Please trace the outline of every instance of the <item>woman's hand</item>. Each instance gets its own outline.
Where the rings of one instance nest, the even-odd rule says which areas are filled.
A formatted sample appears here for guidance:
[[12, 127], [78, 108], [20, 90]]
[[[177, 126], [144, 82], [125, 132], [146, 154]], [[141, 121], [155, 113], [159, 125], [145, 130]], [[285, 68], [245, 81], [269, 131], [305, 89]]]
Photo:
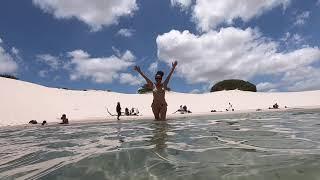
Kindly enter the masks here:
[[167, 87], [167, 86], [174, 71], [178, 63], [176, 62], [178, 61], [174, 61], [172, 64], [172, 68], [169, 74], [164, 82], [164, 86]]
[[146, 81], [147, 83], [152, 85], [152, 81], [142, 72], [139, 66], [134, 66], [134, 70], [138, 72]]
[[175, 68], [177, 66], [178, 62], [176, 61], [175, 60], [172, 64], [172, 68]]
[[138, 72], [141, 72], [141, 70], [139, 66], [134, 66], [134, 70]]

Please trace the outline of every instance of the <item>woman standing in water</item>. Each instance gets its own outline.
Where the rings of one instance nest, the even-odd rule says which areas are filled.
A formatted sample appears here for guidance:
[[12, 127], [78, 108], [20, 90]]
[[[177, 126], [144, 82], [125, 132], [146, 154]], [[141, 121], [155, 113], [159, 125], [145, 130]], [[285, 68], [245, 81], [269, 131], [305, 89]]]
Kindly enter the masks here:
[[163, 71], [158, 71], [155, 76], [155, 80], [156, 82], [154, 83], [142, 72], [139, 66], [135, 66], [134, 69], [136, 71], [146, 80], [148, 88], [153, 89], [153, 101], [151, 107], [156, 121], [157, 120], [166, 121], [167, 104], [165, 98], [165, 91], [172, 75], [177, 65], [177, 61], [176, 61], [172, 63], [172, 67], [170, 72], [169, 74], [163, 83], [162, 84], [162, 79], [164, 75]]

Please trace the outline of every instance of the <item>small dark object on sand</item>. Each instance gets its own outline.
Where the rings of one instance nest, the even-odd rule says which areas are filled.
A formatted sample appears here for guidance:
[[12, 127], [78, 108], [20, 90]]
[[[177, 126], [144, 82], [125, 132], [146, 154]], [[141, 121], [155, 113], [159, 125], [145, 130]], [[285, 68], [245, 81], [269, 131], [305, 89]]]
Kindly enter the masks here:
[[62, 121], [63, 122], [58, 124], [69, 124], [68, 119], [66, 116], [66, 114], [63, 114], [61, 118], [60, 118]]
[[47, 124], [47, 121], [45, 119], [42, 123], [42, 126]]
[[230, 121], [228, 122], [227, 123], [227, 124], [232, 125], [239, 123], [236, 121]]
[[29, 121], [29, 124], [37, 124], [37, 121], [36, 120], [33, 120]]
[[233, 106], [229, 101], [229, 105], [228, 110], [226, 108], [226, 111], [235, 111], [234, 110]]

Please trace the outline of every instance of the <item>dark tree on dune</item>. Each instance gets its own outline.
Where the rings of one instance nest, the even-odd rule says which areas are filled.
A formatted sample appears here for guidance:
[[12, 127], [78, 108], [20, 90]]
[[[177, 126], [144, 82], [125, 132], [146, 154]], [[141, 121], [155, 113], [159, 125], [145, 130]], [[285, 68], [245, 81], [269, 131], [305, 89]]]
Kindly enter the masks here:
[[236, 90], [236, 89], [244, 91], [248, 91], [257, 92], [257, 89], [255, 85], [247, 81], [245, 81], [237, 79], [231, 79], [229, 80], [225, 80], [217, 83], [211, 88], [211, 92], [221, 91], [226, 90]]
[[18, 80], [18, 78], [12, 75], [8, 74], [0, 74], [0, 77], [12, 79]]
[[145, 84], [140, 88], [139, 88], [137, 92], [139, 93], [137, 94], [144, 94], [152, 92], [152, 89], [147, 86], [147, 84]]

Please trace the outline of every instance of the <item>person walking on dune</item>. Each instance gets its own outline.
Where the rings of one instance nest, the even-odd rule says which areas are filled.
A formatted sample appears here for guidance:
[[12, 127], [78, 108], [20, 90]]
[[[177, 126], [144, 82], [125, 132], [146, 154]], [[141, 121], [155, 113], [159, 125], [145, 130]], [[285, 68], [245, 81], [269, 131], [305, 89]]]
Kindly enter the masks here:
[[163, 121], [166, 120], [167, 106], [167, 104], [165, 98], [165, 91], [172, 75], [177, 65], [177, 61], [176, 61], [172, 63], [172, 67], [170, 72], [164, 82], [162, 82], [162, 77], [163, 79], [164, 74], [162, 71], [158, 71], [155, 76], [155, 80], [156, 82], [154, 83], [142, 72], [139, 66], [135, 66], [134, 69], [136, 71], [146, 80], [148, 88], [153, 89], [153, 101], [151, 106], [155, 119], [155, 120], [159, 120]]

